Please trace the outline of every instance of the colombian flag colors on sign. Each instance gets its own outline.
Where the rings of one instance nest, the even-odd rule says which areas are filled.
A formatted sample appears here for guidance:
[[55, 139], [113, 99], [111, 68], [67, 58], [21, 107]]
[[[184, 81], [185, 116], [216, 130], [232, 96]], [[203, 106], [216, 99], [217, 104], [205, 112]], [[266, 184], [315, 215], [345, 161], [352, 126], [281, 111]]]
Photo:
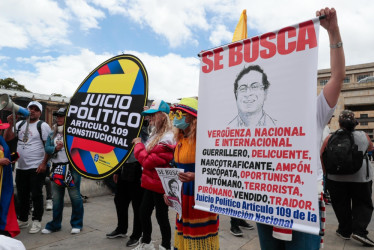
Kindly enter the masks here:
[[146, 70], [141, 61], [136, 57], [132, 55], [121, 55], [112, 58], [103, 63], [90, 73], [79, 87], [71, 99], [68, 109], [64, 128], [65, 144], [66, 152], [71, 163], [76, 170], [82, 175], [88, 178], [95, 179], [102, 179], [116, 171], [127, 159], [132, 151], [132, 140], [139, 135], [143, 119], [141, 115], [143, 108], [146, 104], [148, 91], [148, 78]]

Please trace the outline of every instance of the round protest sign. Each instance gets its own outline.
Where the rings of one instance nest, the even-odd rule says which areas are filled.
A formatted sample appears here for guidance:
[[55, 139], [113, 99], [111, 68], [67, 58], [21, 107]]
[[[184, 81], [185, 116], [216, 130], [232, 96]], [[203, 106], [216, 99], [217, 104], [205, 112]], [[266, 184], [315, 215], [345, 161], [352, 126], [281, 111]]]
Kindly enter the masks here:
[[143, 120], [141, 113], [146, 104], [148, 91], [148, 77], [145, 67], [137, 57], [130, 55], [119, 55], [104, 62], [92, 71], [80, 85], [72, 97], [67, 110], [64, 129], [65, 149], [71, 164], [81, 175], [91, 179], [102, 179], [115, 172], [129, 157], [133, 149], [132, 140], [139, 136]]

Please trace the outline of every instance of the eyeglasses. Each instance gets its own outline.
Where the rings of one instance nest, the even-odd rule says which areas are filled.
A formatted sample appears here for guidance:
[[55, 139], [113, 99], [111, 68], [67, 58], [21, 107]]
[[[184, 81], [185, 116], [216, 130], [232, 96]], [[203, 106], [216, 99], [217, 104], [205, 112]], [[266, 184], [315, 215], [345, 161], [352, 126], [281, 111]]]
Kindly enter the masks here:
[[242, 85], [238, 87], [237, 91], [241, 93], [246, 93], [249, 89], [251, 92], [255, 92], [261, 90], [262, 90], [266, 87], [265, 86], [259, 83], [254, 83], [249, 86], [245, 85]]
[[177, 110], [175, 112], [171, 111], [169, 114], [170, 119], [173, 120], [174, 120], [175, 117], [177, 120], [183, 119], [181, 118], [187, 114], [183, 113], [181, 112], [183, 111]]

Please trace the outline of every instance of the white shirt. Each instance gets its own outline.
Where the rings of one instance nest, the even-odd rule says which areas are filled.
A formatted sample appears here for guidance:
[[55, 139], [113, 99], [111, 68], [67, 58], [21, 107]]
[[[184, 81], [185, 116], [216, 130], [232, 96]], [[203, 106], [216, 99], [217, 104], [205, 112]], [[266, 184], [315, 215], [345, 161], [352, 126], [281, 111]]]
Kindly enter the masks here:
[[[325, 98], [323, 94], [323, 89], [317, 98], [317, 137], [318, 139], [316, 145], [318, 154], [319, 156], [320, 149], [321, 147], [322, 135], [324, 128], [327, 124], [332, 116], [335, 110], [336, 106], [332, 108], [331, 109]], [[320, 159], [318, 159], [317, 162], [317, 180], [320, 181], [323, 179], [323, 172], [322, 165]]]
[[[40, 138], [39, 133], [37, 129], [37, 123], [39, 122], [29, 123], [28, 134], [28, 140], [25, 142], [23, 141], [27, 124], [28, 123], [24, 123], [20, 130], [18, 134], [18, 139], [17, 150], [20, 156], [18, 163], [17, 169], [25, 170], [32, 169], [36, 169], [42, 162], [45, 154], [44, 145]], [[43, 141], [46, 141], [48, 136], [51, 131], [49, 126], [46, 122], [42, 122], [41, 129]], [[22, 121], [20, 121], [16, 124], [17, 130], [19, 126]]]
[[[59, 150], [55, 156], [51, 159], [53, 163], [60, 163], [69, 162], [68, 158], [66, 154], [64, 146], [63, 148], [62, 146], [61, 150]], [[55, 142], [60, 141], [63, 143], [63, 133], [61, 133], [57, 132], [55, 137], [53, 139], [54, 146], [56, 147], [57, 143]]]

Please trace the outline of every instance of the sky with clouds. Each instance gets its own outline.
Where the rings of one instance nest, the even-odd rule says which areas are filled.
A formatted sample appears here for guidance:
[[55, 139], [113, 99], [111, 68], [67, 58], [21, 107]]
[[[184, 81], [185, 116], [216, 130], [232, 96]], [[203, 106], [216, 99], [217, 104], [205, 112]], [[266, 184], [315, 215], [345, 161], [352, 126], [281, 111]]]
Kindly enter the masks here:
[[[243, 8], [247, 10], [248, 22], [248, 38], [314, 18], [316, 10], [327, 6], [336, 8], [345, 50], [347, 65], [374, 62], [374, 35], [373, 31], [374, 17], [374, 0], [352, 0], [309, 0], [305, 1], [295, 0], [267, 0], [259, 1], [237, 0], [100, 0], [67, 0], [63, 1], [49, 0], [0, 0], [0, 6], [0, 74], [0, 78], [12, 77], [32, 92], [44, 94], [58, 93], [70, 97], [89, 73], [105, 60], [122, 53], [135, 55], [143, 61], [149, 76], [149, 98], [176, 102], [177, 98], [198, 95], [199, 67], [200, 62], [197, 55], [200, 51], [231, 42], [233, 33]], [[329, 68], [329, 53], [327, 31], [320, 29], [319, 69]]]

